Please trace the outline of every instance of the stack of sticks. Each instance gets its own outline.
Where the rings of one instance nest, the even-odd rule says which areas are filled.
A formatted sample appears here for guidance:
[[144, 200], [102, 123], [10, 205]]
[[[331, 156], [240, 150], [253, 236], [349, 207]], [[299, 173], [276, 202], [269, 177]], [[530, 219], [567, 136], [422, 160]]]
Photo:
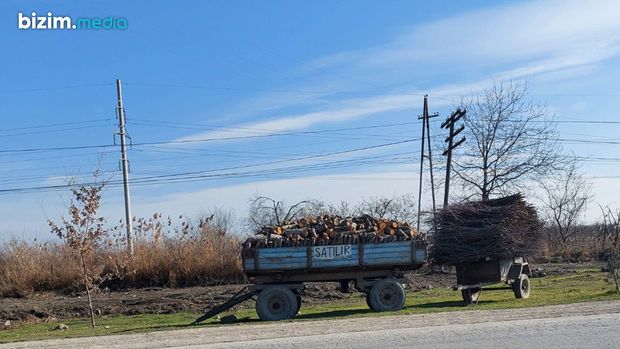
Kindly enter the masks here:
[[541, 230], [542, 224], [534, 207], [526, 202], [521, 194], [517, 194], [491, 200], [464, 203], [452, 205], [438, 213], [435, 223], [435, 230], [430, 233], [431, 247], [431, 257], [434, 263], [452, 265], [468, 262], [474, 262], [489, 258], [506, 258], [535, 256], [541, 252], [543, 247]]
[[255, 236], [248, 238], [243, 244], [243, 248], [249, 248], [310, 246], [368, 243], [383, 243], [408, 240], [416, 236], [416, 232], [408, 223], [391, 220], [374, 218], [369, 215], [364, 215], [357, 217], [342, 217], [334, 215], [321, 215], [323, 216], [301, 218], [294, 222], [286, 222], [280, 225], [272, 226], [263, 226], [257, 231]]

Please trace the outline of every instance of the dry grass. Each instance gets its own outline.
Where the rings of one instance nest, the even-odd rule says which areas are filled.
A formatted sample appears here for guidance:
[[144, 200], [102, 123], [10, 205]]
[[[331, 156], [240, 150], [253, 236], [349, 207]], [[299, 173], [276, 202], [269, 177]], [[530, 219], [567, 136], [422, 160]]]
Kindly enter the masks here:
[[42, 244], [11, 241], [0, 248], [0, 296], [19, 297], [29, 292], [49, 290], [63, 290], [75, 288], [80, 276], [77, 263], [70, 250], [59, 244], [48, 243]]
[[166, 238], [154, 240], [139, 240], [134, 246], [134, 258], [127, 258], [124, 252], [116, 252], [108, 259], [118, 264], [109, 266], [124, 270], [122, 279], [116, 280], [116, 284], [123, 288], [132, 287], [149, 287], [156, 286], [181, 287], [239, 281], [243, 279], [240, 256], [240, 241], [236, 238], [211, 232], [206, 232], [199, 235], [186, 238]]
[[550, 233], [548, 229], [544, 230], [545, 237], [544, 251], [543, 255], [536, 259], [540, 262], [560, 262], [564, 261], [571, 262], [589, 262], [599, 260], [606, 261], [608, 257], [615, 249], [611, 237], [606, 237], [604, 242], [596, 226], [592, 225], [580, 225], [575, 228], [575, 233], [564, 245], [559, 238]]
[[[134, 258], [129, 258], [121, 245], [108, 243], [95, 255], [97, 268], [103, 275], [113, 269], [119, 276], [99, 286], [114, 289], [148, 287], [181, 287], [229, 282], [238, 282], [243, 280], [239, 250], [240, 242], [236, 237], [218, 233], [214, 233], [207, 230], [194, 234], [167, 237], [163, 234], [155, 237], [142, 235], [135, 243]], [[80, 275], [75, 256], [64, 245], [57, 243], [30, 243], [13, 241], [0, 246], [0, 297], [20, 297], [33, 292], [46, 291], [72, 292], [81, 290]]]

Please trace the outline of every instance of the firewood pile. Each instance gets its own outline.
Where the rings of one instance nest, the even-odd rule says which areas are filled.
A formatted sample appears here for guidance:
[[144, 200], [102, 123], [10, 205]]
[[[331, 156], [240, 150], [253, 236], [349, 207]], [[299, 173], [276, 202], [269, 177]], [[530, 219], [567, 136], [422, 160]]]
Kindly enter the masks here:
[[301, 218], [295, 222], [272, 226], [263, 226], [257, 231], [255, 236], [248, 238], [243, 244], [244, 248], [313, 246], [366, 243], [383, 243], [408, 240], [416, 236], [416, 232], [408, 223], [391, 220], [374, 218], [369, 215], [364, 215], [357, 217], [349, 217], [345, 218], [333, 215], [323, 215], [312, 218]]
[[526, 202], [520, 193], [502, 198], [484, 201], [470, 202], [452, 205], [438, 213], [436, 219], [436, 227], [431, 236], [431, 256], [434, 263], [452, 265], [465, 262], [474, 262], [488, 257], [493, 258], [510, 258], [518, 256], [534, 256], [542, 250], [541, 233], [542, 224], [534, 207]]

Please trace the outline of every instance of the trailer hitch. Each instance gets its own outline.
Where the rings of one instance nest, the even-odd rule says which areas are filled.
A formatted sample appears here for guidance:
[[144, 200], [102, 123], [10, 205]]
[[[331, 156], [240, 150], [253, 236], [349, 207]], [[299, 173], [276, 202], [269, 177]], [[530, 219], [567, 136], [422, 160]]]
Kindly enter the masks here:
[[227, 301], [225, 303], [215, 306], [194, 321], [191, 325], [196, 325], [223, 312], [240, 303], [251, 298], [260, 292], [260, 290], [256, 288], [252, 287], [244, 287]]

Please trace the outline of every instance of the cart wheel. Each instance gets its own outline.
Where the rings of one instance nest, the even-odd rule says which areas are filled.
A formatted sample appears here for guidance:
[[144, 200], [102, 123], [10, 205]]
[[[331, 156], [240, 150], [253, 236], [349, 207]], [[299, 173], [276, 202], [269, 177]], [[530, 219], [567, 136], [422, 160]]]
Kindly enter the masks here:
[[469, 304], [473, 304], [478, 302], [481, 292], [481, 288], [477, 287], [478, 288], [474, 288], [461, 290], [462, 296], [465, 303], [469, 305]]
[[369, 292], [367, 293], [366, 294], [366, 298], [365, 296], [367, 306], [368, 306], [370, 310], [375, 311], [376, 311], [376, 310], [372, 304], [370, 300], [370, 292]]
[[271, 286], [261, 291], [258, 295], [256, 303], [256, 312], [261, 320], [273, 321], [289, 319], [295, 316], [300, 304], [297, 299], [296, 295], [288, 288], [283, 286]]
[[515, 280], [512, 286], [513, 287], [513, 291], [517, 299], [521, 299], [521, 298], [525, 299], [529, 298], [530, 292], [530, 285], [528, 276], [524, 274], [521, 274], [518, 279]]
[[376, 282], [371, 288], [367, 299], [371, 310], [380, 312], [385, 311], [396, 311], [402, 309], [404, 305], [406, 297], [405, 291], [402, 285], [394, 279], [388, 278]]
[[298, 315], [301, 307], [302, 302], [302, 298], [301, 295], [297, 294], [296, 295], [297, 305], [295, 314]]

